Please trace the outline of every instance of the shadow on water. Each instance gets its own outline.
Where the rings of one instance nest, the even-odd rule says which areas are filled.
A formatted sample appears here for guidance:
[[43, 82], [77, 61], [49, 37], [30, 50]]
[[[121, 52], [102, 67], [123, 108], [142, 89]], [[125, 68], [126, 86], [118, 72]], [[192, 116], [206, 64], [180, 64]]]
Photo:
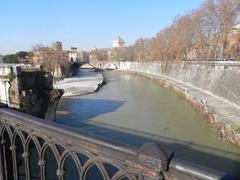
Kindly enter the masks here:
[[[64, 107], [61, 106], [61, 101], [58, 108], [58, 117], [57, 122], [62, 123], [64, 123], [65, 118], [69, 119], [66, 121], [68, 121], [66, 125], [71, 125], [75, 124], [77, 125], [92, 118], [108, 113], [114, 112], [122, 106], [124, 105], [125, 101], [112, 100], [100, 99], [89, 99], [81, 98], [81, 100], [72, 98], [71, 99], [67, 98], [69, 99], [64, 99]], [[76, 116], [78, 117], [76, 121]], [[66, 107], [67, 107], [67, 111], [66, 112]]]
[[[109, 137], [114, 140], [123, 143], [128, 144], [139, 147], [143, 144], [147, 142], [159, 142], [175, 151], [175, 157], [202, 165], [207, 167], [214, 168], [221, 171], [228, 173], [232, 175], [240, 177], [240, 162], [233, 159], [239, 159], [240, 154], [236, 154], [231, 152], [221, 150], [201, 145], [196, 144], [193, 142], [189, 142], [175, 139], [152, 134], [146, 132], [142, 132], [130, 129], [99, 122], [92, 121], [91, 119], [98, 116], [116, 111], [122, 106], [123, 106], [125, 102], [116, 100], [92, 99], [81, 98], [81, 100], [77, 99], [64, 99], [64, 107], [65, 111], [62, 110], [61, 103], [58, 109], [58, 115], [57, 122], [61, 124], [69, 126], [76, 129], [80, 131], [85, 131], [90, 132], [109, 139]], [[94, 111], [90, 110], [94, 108]], [[68, 110], [72, 110], [68, 112]], [[76, 116], [78, 117], [76, 120]]]

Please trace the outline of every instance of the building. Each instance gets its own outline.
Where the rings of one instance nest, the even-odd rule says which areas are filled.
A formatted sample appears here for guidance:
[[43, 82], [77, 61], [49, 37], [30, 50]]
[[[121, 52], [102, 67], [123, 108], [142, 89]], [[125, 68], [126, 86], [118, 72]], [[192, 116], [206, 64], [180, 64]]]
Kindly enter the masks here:
[[117, 39], [113, 41], [112, 49], [113, 48], [120, 48], [125, 46], [125, 41], [120, 37], [117, 38]]
[[62, 60], [66, 62], [72, 62], [70, 63], [81, 62], [88, 62], [89, 60], [89, 53], [85, 51], [78, 51], [78, 48], [76, 47], [71, 47], [70, 50], [63, 50], [63, 47], [62, 42], [58, 41], [55, 42], [51, 44], [53, 45], [50, 47], [44, 47], [42, 46], [37, 49], [33, 52], [32, 59], [33, 64], [38, 65], [42, 65], [44, 61], [47, 57], [49, 62], [50, 61], [53, 60], [57, 62], [57, 61], [62, 62]]
[[110, 61], [120, 61], [124, 59], [124, 57], [123, 57], [125, 53], [126, 48], [125, 45], [125, 41], [120, 37], [117, 38], [117, 39], [113, 41], [112, 49], [108, 50], [107, 53], [107, 59]]
[[61, 51], [63, 51], [62, 42], [58, 41], [57, 40], [54, 44], [53, 42], [53, 49], [60, 52]]
[[72, 48], [68, 51], [69, 59], [68, 57], [69, 62], [74, 63], [72, 62], [77, 62], [78, 60], [78, 48], [74, 47], [70, 47]]
[[213, 49], [215, 50], [217, 59], [224, 60], [235, 60], [239, 58], [240, 50], [240, 24], [234, 26], [227, 32], [220, 32], [216, 34], [210, 39], [210, 43], [214, 44], [213, 45]]
[[[211, 57], [211, 59], [217, 60], [215, 59], [221, 60], [240, 60], [240, 24], [238, 24], [226, 33], [222, 33], [222, 32], [217, 33], [209, 39], [208, 44], [209, 42], [210, 47], [203, 48], [199, 49], [195, 49], [193, 48], [188, 51], [187, 55], [187, 59], [190, 60], [198, 60], [199, 58], [206, 57]], [[224, 47], [223, 42], [225, 42], [225, 48], [222, 47]], [[210, 54], [214, 54], [213, 56], [212, 58]], [[226, 37], [226, 42], [225, 40]]]
[[239, 24], [235, 26], [234, 26], [230, 33], [229, 32], [228, 39], [228, 51], [235, 51], [235, 55], [237, 52], [239, 56], [240, 50], [240, 24]]

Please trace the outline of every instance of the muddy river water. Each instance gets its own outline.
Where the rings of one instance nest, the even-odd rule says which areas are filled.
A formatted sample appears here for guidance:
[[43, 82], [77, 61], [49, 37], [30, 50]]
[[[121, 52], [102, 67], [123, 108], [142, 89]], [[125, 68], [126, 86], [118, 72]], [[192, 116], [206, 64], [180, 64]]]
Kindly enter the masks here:
[[207, 123], [205, 117], [195, 110], [186, 102], [182, 98], [177, 96], [168, 89], [162, 87], [157, 83], [149, 79], [140, 76], [128, 74], [122, 72], [112, 71], [106, 71], [104, 74], [107, 84], [102, 87], [98, 92], [86, 95], [69, 98], [64, 98], [60, 101], [57, 113], [57, 123], [63, 124], [83, 131], [87, 131], [92, 133], [136, 146], [140, 146], [144, 143], [157, 141], [169, 146], [175, 151], [175, 157], [213, 168], [227, 172], [235, 175], [240, 176], [240, 149], [234, 145], [227, 143], [222, 140], [219, 140], [217, 132]]

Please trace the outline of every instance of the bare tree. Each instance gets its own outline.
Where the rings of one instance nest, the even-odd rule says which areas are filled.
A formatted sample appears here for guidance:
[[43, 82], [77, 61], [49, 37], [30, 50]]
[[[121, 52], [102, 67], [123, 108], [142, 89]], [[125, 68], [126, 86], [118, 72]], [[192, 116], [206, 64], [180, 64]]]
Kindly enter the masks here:
[[90, 50], [90, 54], [94, 56], [95, 58], [96, 56], [96, 60], [99, 61], [107, 61], [108, 59], [108, 53], [109, 49], [95, 49], [91, 51]]
[[32, 51], [33, 56], [32, 59], [32, 64], [35, 65], [42, 65], [45, 69], [46, 71], [50, 72], [54, 75], [60, 68], [61, 70], [61, 74], [63, 74], [67, 73], [69, 69], [69, 65], [65, 59], [64, 60], [64, 55], [62, 51], [59, 51], [53, 48], [44, 46], [40, 44], [36, 44], [38, 45], [33, 46]]
[[[137, 61], [160, 60], [168, 60], [172, 61], [179, 60], [188, 60], [190, 51], [195, 52], [195, 59], [208, 60], [224, 59], [226, 58], [239, 57], [239, 43], [236, 41], [237, 35], [233, 33], [233, 27], [240, 22], [240, 0], [206, 0], [201, 6], [201, 7], [184, 15], [185, 16], [176, 17], [171, 25], [162, 30], [154, 37], [150, 39], [145, 39], [141, 38], [137, 40], [133, 46], [127, 47], [131, 49], [133, 60]], [[115, 54], [119, 55], [120, 51], [116, 50]], [[235, 44], [231, 43], [235, 41]]]

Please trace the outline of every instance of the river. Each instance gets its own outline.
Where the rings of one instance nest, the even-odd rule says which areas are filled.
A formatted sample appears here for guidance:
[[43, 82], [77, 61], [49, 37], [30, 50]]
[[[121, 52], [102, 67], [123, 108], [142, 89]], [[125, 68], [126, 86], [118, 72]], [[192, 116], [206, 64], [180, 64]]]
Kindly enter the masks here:
[[78, 129], [82, 131], [86, 131], [118, 141], [136, 146], [140, 146], [145, 142], [160, 142], [172, 148], [175, 152], [175, 157], [189, 161], [226, 172], [240, 177], [240, 149], [236, 146], [219, 139], [217, 133], [206, 121], [205, 117], [191, 107], [191, 105], [173, 93], [168, 89], [162, 87], [154, 81], [143, 77], [116, 71], [106, 71], [104, 74], [107, 84], [102, 87], [98, 92], [82, 96], [78, 96], [70, 98], [64, 98], [60, 101], [57, 112], [57, 123], [69, 126]]

